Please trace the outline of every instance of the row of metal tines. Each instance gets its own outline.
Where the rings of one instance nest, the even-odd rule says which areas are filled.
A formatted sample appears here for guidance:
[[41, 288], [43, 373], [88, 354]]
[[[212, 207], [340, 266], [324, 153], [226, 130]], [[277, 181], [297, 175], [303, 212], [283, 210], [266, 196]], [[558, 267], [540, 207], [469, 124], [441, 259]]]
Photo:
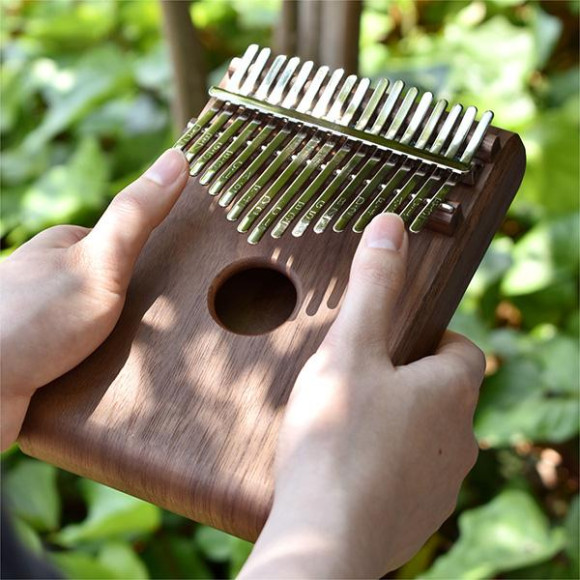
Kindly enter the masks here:
[[312, 62], [284, 56], [271, 57], [270, 50], [251, 45], [242, 58], [232, 62], [234, 70], [222, 89], [213, 88], [209, 93], [220, 96], [197, 120], [192, 120], [175, 146], [183, 149], [190, 164], [190, 174], [199, 176], [200, 184], [209, 185], [209, 194], [219, 196], [219, 205], [228, 209], [227, 218], [232, 221], [242, 218], [237, 231], [249, 232], [248, 241], [256, 244], [268, 230], [277, 239], [291, 226], [293, 235], [300, 236], [312, 225], [316, 234], [325, 231], [331, 223], [334, 231], [344, 231], [353, 220], [352, 230], [359, 233], [379, 212], [396, 212], [408, 223], [412, 232], [420, 231], [436, 208], [446, 209], [445, 198], [471, 163], [493, 116], [488, 110], [473, 129], [477, 109], [455, 105], [446, 116], [447, 101], [435, 100], [429, 91], [421, 95], [415, 86], [405, 90], [404, 82], [383, 79], [370, 91], [370, 80], [352, 75], [344, 78], [344, 70], [329, 71], [324, 65], [315, 70]]

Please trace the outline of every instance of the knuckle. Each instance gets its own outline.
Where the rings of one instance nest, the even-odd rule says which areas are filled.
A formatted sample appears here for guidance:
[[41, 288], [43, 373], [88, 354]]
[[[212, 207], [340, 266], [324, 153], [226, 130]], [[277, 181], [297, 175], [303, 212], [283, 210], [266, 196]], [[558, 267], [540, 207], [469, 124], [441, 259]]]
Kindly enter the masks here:
[[142, 197], [132, 194], [128, 191], [124, 191], [116, 196], [111, 203], [111, 209], [115, 212], [125, 216], [142, 218], [147, 215], [146, 206], [146, 200]]
[[465, 456], [466, 474], [470, 472], [477, 462], [478, 457], [479, 453], [479, 447], [476, 440], [473, 435], [469, 438], [469, 442], [466, 449]]
[[384, 251], [366, 251], [357, 259], [355, 271], [355, 277], [364, 282], [383, 288], [395, 290], [399, 289], [403, 282], [404, 276], [402, 264], [401, 260], [394, 256], [385, 259]]

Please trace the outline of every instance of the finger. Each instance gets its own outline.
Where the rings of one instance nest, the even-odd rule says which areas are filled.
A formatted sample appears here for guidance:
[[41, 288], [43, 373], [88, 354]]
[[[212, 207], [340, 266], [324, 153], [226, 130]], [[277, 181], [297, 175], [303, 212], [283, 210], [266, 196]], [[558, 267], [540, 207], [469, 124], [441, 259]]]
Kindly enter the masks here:
[[486, 363], [485, 355], [481, 349], [465, 336], [447, 329], [441, 340], [434, 356], [439, 358], [440, 364], [445, 364], [459, 368], [465, 373], [472, 377], [475, 384], [480, 387], [485, 373]]
[[153, 165], [139, 178], [118, 194], [113, 200], [89, 235], [82, 242], [95, 260], [103, 260], [109, 268], [113, 265], [117, 277], [121, 279], [129, 279], [135, 261], [152, 231], [166, 217], [177, 200], [186, 183], [188, 175], [188, 166], [182, 151], [171, 149], [161, 155]]
[[341, 309], [327, 336], [327, 343], [338, 343], [350, 349], [361, 347], [367, 349], [377, 349], [384, 353], [395, 304], [404, 282], [406, 266], [407, 246], [407, 237], [403, 222], [400, 217], [394, 214], [383, 214], [376, 217], [367, 228], [364, 233], [352, 263], [348, 287]]
[[90, 232], [90, 228], [74, 225], [57, 225], [42, 231], [35, 236], [18, 249], [14, 254], [34, 249], [66, 248], [76, 243], [83, 238]]
[[[460, 334], [447, 330], [444, 335], [434, 355], [423, 358], [407, 366], [415, 372], [420, 372], [423, 376], [428, 377], [439, 376], [441, 384], [447, 383], [451, 381], [444, 380], [444, 376], [467, 378], [467, 383], [475, 389], [480, 387], [484, 377], [486, 363], [484, 354], [475, 344], [466, 337]], [[433, 383], [432, 379], [428, 381], [429, 385]]]

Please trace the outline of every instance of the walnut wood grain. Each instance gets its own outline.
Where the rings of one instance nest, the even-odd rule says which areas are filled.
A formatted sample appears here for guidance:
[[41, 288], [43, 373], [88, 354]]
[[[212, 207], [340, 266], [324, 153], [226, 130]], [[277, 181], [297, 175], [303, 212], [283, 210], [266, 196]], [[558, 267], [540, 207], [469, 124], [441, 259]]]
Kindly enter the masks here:
[[[121, 318], [110, 338], [82, 364], [34, 396], [19, 442], [26, 453], [165, 507], [170, 510], [250, 540], [255, 540], [269, 512], [273, 490], [272, 469], [278, 426], [297, 373], [317, 347], [334, 318], [347, 282], [349, 266], [360, 236], [351, 232], [316, 235], [309, 231], [300, 240], [288, 235], [277, 241], [268, 236], [254, 247], [225, 219], [224, 210], [192, 179], [168, 219], [154, 232], [137, 264]], [[463, 219], [451, 237], [427, 230], [410, 238], [408, 274], [389, 341], [396, 364], [402, 364], [432, 352], [450, 319], [522, 179], [525, 163], [524, 149], [518, 136], [492, 127], [499, 148], [492, 163], [484, 164], [475, 186], [459, 185], [451, 192], [449, 200], [460, 202]], [[250, 337], [229, 332], [214, 320], [208, 300], [219, 280], [228, 270], [267, 263], [288, 274], [297, 288], [298, 303], [289, 321], [270, 333]]]

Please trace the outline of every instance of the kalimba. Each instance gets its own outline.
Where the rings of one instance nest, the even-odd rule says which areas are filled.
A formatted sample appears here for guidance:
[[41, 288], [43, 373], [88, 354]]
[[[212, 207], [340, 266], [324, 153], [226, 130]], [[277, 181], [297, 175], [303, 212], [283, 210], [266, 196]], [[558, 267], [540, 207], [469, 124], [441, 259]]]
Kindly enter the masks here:
[[335, 316], [347, 282], [350, 263], [363, 229], [376, 214], [387, 211], [400, 213], [410, 230], [408, 275], [389, 340], [395, 363], [404, 364], [433, 351], [520, 184], [525, 166], [525, 153], [518, 135], [490, 126], [492, 114], [486, 111], [477, 123], [475, 107], [452, 106], [399, 81], [380, 80], [373, 89], [369, 80], [283, 56], [272, 57], [270, 50], [251, 46], [240, 59], [235, 59], [199, 117], [191, 121], [176, 145], [186, 153], [193, 176], [172, 213], [151, 237], [136, 266], [121, 319], [111, 336], [90, 358], [34, 396], [19, 443], [26, 453], [247, 539], [255, 540], [268, 515], [273, 489], [272, 469], [279, 423], [296, 376], [308, 357], [315, 352]]

